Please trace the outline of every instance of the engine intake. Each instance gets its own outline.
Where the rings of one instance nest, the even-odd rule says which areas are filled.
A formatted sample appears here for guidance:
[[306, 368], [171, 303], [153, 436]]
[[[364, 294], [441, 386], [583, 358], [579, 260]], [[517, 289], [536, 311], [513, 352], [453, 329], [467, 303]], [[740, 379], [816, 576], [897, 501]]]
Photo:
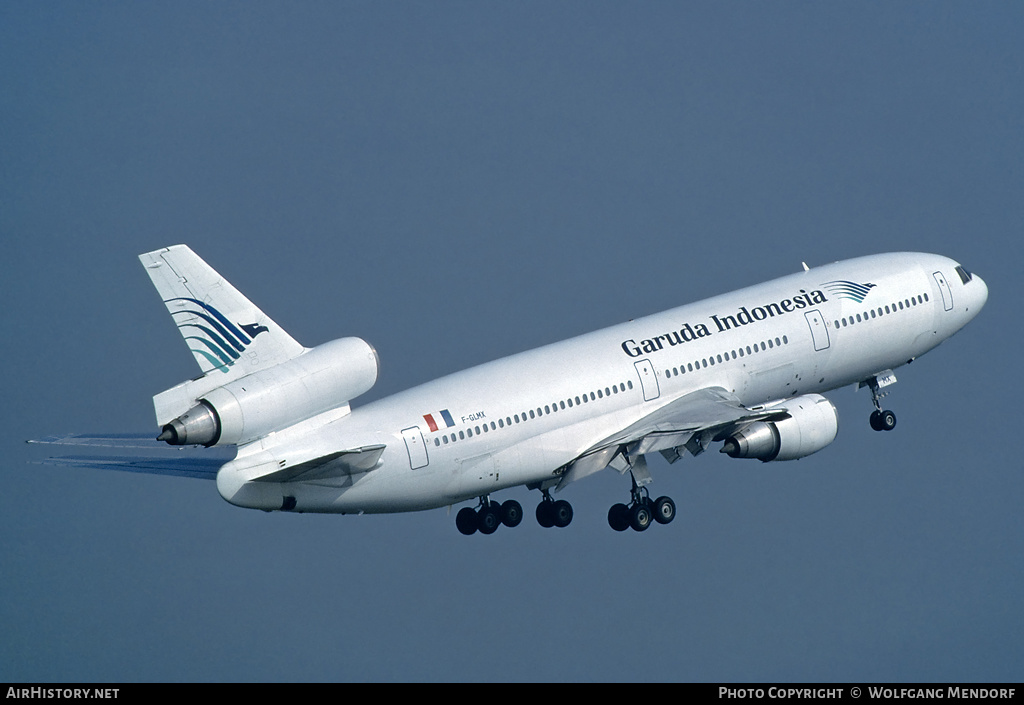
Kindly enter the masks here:
[[784, 404], [790, 417], [780, 421], [757, 422], [727, 438], [720, 452], [735, 458], [756, 458], [766, 462], [798, 459], [815, 453], [833, 442], [838, 432], [838, 414], [831, 402], [821, 395], [812, 394], [794, 398]]
[[211, 391], [198, 400], [198, 404], [163, 426], [159, 439], [173, 445], [196, 445], [241, 444], [300, 422], [341, 405], [369, 390], [376, 381], [379, 369], [378, 357], [372, 346], [359, 338], [351, 337], [325, 343], [281, 364], [243, 377]]

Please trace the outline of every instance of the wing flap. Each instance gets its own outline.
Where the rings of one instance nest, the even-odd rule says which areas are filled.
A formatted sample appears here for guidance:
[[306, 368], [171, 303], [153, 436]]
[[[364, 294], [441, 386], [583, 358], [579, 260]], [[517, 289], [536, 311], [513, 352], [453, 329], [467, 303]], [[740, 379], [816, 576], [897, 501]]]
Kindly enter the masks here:
[[788, 413], [784, 406], [744, 407], [736, 396], [721, 388], [715, 387], [695, 391], [671, 402], [642, 417], [628, 426], [598, 441], [570, 463], [558, 484], [558, 489], [564, 488], [567, 484], [597, 472], [618, 461], [621, 473], [628, 469], [647, 453], [661, 451], [671, 461], [678, 459], [684, 446], [694, 454], [701, 452], [714, 438], [726, 435], [758, 421], [777, 420], [788, 417]]

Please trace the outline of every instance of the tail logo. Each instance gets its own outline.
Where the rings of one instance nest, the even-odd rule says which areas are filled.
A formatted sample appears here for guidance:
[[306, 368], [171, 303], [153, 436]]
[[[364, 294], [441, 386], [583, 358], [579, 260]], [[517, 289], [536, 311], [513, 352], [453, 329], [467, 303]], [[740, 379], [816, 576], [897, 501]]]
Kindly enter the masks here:
[[869, 283], [860, 283], [844, 280], [839, 280], [823, 284], [822, 287], [835, 297], [853, 300], [858, 303], [862, 303], [870, 291], [877, 284]]
[[[187, 316], [188, 319], [177, 324], [193, 353], [209, 362], [213, 369], [226, 373], [258, 334], [269, 331], [267, 327], [256, 323], [244, 324], [234, 324], [215, 308], [194, 298], [179, 297], [165, 300], [165, 303], [178, 302], [187, 302], [181, 310], [171, 311], [172, 316]], [[187, 335], [185, 329], [196, 329], [201, 335]]]

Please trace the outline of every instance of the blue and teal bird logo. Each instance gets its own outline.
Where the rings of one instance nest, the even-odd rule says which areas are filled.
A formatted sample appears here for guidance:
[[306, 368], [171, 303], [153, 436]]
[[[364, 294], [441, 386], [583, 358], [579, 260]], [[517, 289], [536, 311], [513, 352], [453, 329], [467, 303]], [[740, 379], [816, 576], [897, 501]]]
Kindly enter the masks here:
[[[268, 331], [267, 327], [255, 323], [249, 324], [234, 324], [215, 308], [194, 298], [177, 297], [164, 302], [185, 301], [195, 306], [171, 312], [173, 316], [185, 315], [191, 317], [187, 322], [177, 324], [193, 353], [206, 359], [214, 368], [226, 373], [258, 334]], [[199, 334], [189, 336], [187, 329], [195, 329]]]
[[832, 295], [838, 298], [843, 298], [852, 300], [858, 303], [862, 303], [868, 294], [870, 290], [877, 285], [873, 283], [859, 283], [846, 280], [838, 280], [823, 284], [822, 287]]

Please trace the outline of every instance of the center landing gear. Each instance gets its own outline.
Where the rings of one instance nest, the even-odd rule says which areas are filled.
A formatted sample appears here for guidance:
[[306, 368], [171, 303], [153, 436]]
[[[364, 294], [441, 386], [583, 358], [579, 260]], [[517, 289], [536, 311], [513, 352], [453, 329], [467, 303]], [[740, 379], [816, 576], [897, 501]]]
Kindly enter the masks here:
[[629, 505], [619, 503], [612, 506], [608, 513], [608, 522], [612, 529], [620, 532], [630, 528], [639, 532], [644, 531], [651, 525], [652, 521], [662, 524], [668, 524], [675, 518], [676, 508], [672, 499], [666, 496], [651, 500], [645, 487], [639, 487], [631, 473], [632, 484], [631, 495], [631, 501]]
[[522, 521], [523, 513], [521, 505], [516, 501], [511, 499], [501, 504], [491, 501], [486, 495], [480, 498], [480, 504], [477, 509], [465, 507], [458, 512], [456, 518], [456, 526], [463, 535], [471, 535], [477, 531], [486, 535], [494, 533], [501, 524], [511, 527], [515, 527]]
[[536, 510], [536, 518], [541, 527], [548, 528], [554, 527], [563, 528], [567, 526], [571, 523], [573, 516], [573, 510], [571, 504], [564, 500], [553, 500], [550, 495], [547, 489], [541, 491], [544, 496]]

